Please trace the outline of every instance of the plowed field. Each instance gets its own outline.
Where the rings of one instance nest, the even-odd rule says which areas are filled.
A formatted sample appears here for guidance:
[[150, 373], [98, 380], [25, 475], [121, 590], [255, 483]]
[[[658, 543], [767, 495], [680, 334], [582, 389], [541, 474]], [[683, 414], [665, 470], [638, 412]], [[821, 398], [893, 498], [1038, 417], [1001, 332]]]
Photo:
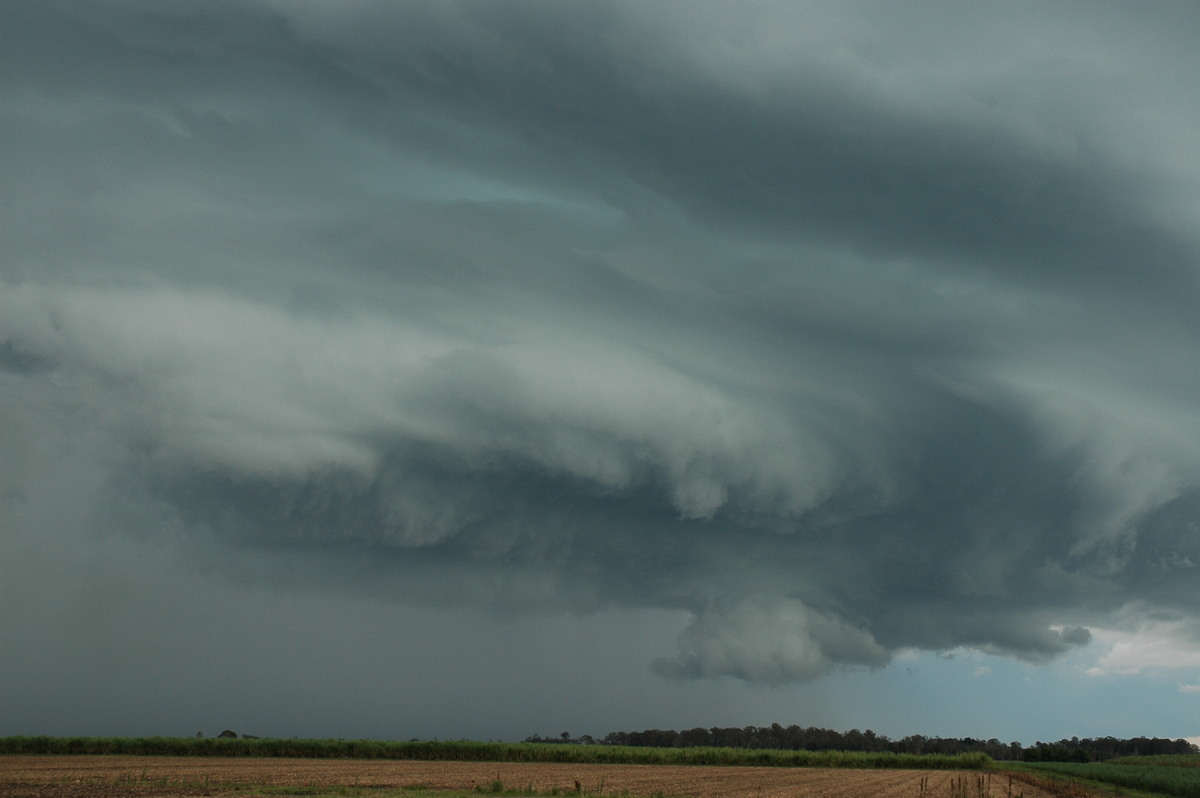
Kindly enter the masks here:
[[436, 762], [419, 761], [73, 756], [0, 756], [0, 796], [7, 798], [81, 798], [217, 796], [243, 795], [249, 786], [349, 786], [396, 789], [414, 786], [454, 789], [489, 788], [497, 778], [509, 789], [580, 790], [586, 795], [646, 796], [656, 793], [714, 798], [749, 796], [756, 798], [950, 798], [965, 795], [994, 798], [1052, 798], [1056, 794], [1009, 778], [1007, 774], [941, 771], [822, 769], [797, 768]]

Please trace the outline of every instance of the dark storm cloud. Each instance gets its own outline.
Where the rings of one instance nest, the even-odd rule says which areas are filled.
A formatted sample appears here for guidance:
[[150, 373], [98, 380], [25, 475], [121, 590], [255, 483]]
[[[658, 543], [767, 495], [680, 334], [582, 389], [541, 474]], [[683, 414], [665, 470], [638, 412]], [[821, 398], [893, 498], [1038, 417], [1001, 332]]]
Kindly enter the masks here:
[[49, 527], [32, 461], [66, 462], [44, 426], [103, 430], [68, 458], [81, 471], [85, 523], [150, 539], [169, 533], [187, 541], [191, 568], [256, 583], [366, 594], [400, 602], [493, 607], [504, 613], [625, 607], [687, 610], [677, 656], [653, 664], [665, 676], [779, 683], [816, 678], [841, 665], [880, 667], [897, 649], [971, 647], [1037, 662], [1058, 656], [1131, 607], [1194, 616], [1200, 467], [1200, 290], [1195, 195], [1200, 169], [1185, 134], [1200, 117], [1188, 78], [1200, 65], [1178, 33], [1191, 7], [1164, 6], [1164, 19], [1124, 32], [1114, 5], [1095, 22], [1032, 8], [1028, 19], [915, 5], [911, 21], [816, 6], [757, 6], [735, 19], [720, 5], [542, 4], [170, 4], [36, 2], [5, 6], [6, 257], [0, 292], [0, 367], [11, 424], [3, 495], [23, 497], [22, 524]]
[[[678, 46], [649, 47], [643, 18], [622, 18], [613, 7], [543, 6], [530, 15], [474, 4], [446, 9], [417, 9], [384, 22], [387, 44], [363, 57], [401, 96], [538, 148], [537, 159], [577, 158], [594, 169], [614, 170], [671, 201], [703, 223], [791, 240], [819, 237], [884, 259], [901, 257], [1016, 272], [1024, 278], [1077, 290], [1100, 279], [1114, 287], [1194, 288], [1195, 239], [1166, 233], [1143, 202], [1163, 175], [1144, 174], [1104, 152], [1091, 115], [1077, 112], [1070, 64], [1053, 57], [990, 79], [985, 86], [947, 87], [948, 97], [907, 96], [920, 87], [872, 85], [857, 63], [838, 69], [825, 60], [829, 53], [798, 48], [783, 64], [750, 65], [742, 82], [719, 73], [727, 41], [714, 29], [714, 65], [680, 63], [682, 57], [703, 58]], [[1046, 94], [1035, 111], [1013, 106], [1023, 91]], [[670, 20], [685, 33], [698, 24], [693, 18]], [[1033, 136], [1022, 124], [1021, 113], [1035, 113]], [[344, 32], [361, 34], [372, 17]]]

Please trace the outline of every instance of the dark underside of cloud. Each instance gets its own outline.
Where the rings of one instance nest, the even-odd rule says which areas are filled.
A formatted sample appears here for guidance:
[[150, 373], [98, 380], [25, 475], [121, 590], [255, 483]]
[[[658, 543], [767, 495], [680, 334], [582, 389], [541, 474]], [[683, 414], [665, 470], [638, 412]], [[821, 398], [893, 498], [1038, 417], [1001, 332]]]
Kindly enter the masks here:
[[[4, 223], [0, 275], [0, 492], [9, 522], [53, 542], [55, 486], [70, 478], [84, 533], [181, 542], [182, 567], [253, 583], [512, 613], [666, 607], [692, 613], [675, 656], [652, 664], [664, 676], [783, 683], [813, 679], [842, 666], [882, 667], [898, 650], [967, 647], [1041, 663], [1064, 653], [1122, 612], [1194, 617], [1200, 545], [1200, 270], [1194, 144], [1196, 57], [1176, 31], [1200, 24], [1189, 5], [1127, 31], [1111, 6], [1081, 44], [1063, 18], [990, 18], [1013, 52], [990, 57], [963, 13], [920, 6], [908, 22], [849, 5], [839, 23], [845, 47], [822, 42], [827, 10], [757, 6], [735, 16], [719, 4], [354, 4], [341, 8], [266, 2], [164, 4], [9, 2], [3, 8]], [[883, 32], [902, 26], [914, 50], [895, 49]], [[923, 50], [929, 22], [937, 20], [945, 46]], [[1144, 36], [1167, 54], [1133, 59]]]

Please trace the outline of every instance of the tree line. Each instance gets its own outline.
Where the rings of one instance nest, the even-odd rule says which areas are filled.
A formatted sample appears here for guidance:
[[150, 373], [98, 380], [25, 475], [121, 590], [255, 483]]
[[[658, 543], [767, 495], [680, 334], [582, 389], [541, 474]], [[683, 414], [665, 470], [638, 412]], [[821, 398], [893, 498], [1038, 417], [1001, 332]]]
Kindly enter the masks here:
[[524, 742], [594, 744], [667, 748], [713, 747], [820, 751], [881, 752], [909, 754], [945, 754], [983, 753], [995, 760], [1008, 761], [1099, 761], [1126, 756], [1166, 754], [1197, 754], [1200, 749], [1185, 740], [1141, 737], [1127, 739], [1074, 737], [1053, 742], [1038, 741], [1027, 747], [1016, 741], [1005, 743], [995, 739], [929, 737], [922, 735], [912, 735], [896, 740], [869, 730], [854, 729], [844, 732], [814, 727], [785, 726], [775, 723], [770, 726], [693, 728], [680, 731], [655, 729], [627, 732], [612, 732], [599, 739], [586, 735], [576, 738], [565, 732], [556, 737], [529, 736]]

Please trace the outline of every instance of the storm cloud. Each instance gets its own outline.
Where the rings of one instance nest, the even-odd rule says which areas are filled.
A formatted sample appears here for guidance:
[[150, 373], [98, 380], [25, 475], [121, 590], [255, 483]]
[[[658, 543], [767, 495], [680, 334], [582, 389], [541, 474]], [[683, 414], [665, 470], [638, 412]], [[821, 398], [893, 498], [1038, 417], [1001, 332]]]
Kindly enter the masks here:
[[1040, 664], [1089, 642], [1091, 627], [1133, 627], [1146, 618], [1194, 621], [1200, 611], [1200, 249], [1196, 5], [1064, 5], [608, 3], [17, 2], [3, 6], [4, 219], [0, 279], [0, 492], [4, 522], [27, 549], [51, 553], [79, 535], [170, 547], [179, 575], [427, 608], [482, 609], [508, 617], [648, 609], [684, 612], [675, 655], [632, 665], [670, 679], [735, 679], [774, 685], [817, 679], [841, 668], [881, 668], [900, 651], [969, 648]]

